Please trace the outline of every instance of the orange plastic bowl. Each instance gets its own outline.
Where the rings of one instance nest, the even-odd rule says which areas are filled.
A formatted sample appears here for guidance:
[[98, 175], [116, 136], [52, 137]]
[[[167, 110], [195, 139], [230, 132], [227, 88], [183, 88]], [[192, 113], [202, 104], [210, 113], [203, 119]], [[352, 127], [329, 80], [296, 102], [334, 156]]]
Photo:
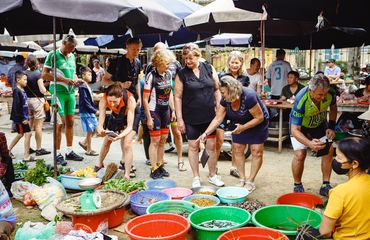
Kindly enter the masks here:
[[243, 228], [233, 229], [222, 234], [217, 240], [233, 240], [237, 239], [240, 240], [269, 240], [273, 239], [286, 240], [290, 240], [287, 236], [282, 233], [278, 231], [266, 228], [258, 227], [245, 227]]
[[318, 196], [310, 193], [302, 192], [303, 193], [298, 192], [296, 193], [290, 193], [282, 195], [276, 200], [276, 204], [284, 204], [301, 206], [312, 209], [316, 207], [318, 205], [323, 205], [323, 200]]

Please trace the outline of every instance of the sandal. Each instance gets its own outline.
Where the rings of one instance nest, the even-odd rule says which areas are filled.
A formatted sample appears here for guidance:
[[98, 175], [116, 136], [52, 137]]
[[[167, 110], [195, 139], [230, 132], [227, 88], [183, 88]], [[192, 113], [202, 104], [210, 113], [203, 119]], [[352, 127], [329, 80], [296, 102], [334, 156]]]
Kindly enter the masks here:
[[85, 155], [90, 156], [98, 156], [99, 154], [93, 150], [89, 151], [91, 152], [86, 152]]
[[256, 187], [255, 183], [254, 183], [250, 181], [245, 181], [245, 183], [244, 187], [251, 193], [256, 189]]
[[184, 165], [184, 161], [179, 161], [178, 164], [178, 170], [181, 171], [187, 171], [186, 167]]
[[245, 179], [240, 179], [238, 183], [234, 185], [237, 187], [244, 187], [246, 182], [245, 183]]
[[86, 152], [87, 150], [87, 146], [83, 144], [81, 143], [83, 142], [78, 142], [79, 146], [85, 150]]
[[[125, 170], [125, 164], [121, 162], [120, 161], [120, 165], [119, 169], [124, 170]], [[137, 169], [136, 169], [132, 164], [130, 173], [132, 173], [136, 172]]]
[[232, 167], [231, 169], [230, 167], [230, 175], [237, 178], [240, 178], [239, 174], [236, 168]]
[[30, 158], [28, 160], [24, 159], [23, 158], [23, 162], [33, 162], [37, 160], [32, 156], [30, 156]]
[[135, 178], [136, 177], [136, 173], [135, 172], [131, 170], [129, 176], [131, 178]]

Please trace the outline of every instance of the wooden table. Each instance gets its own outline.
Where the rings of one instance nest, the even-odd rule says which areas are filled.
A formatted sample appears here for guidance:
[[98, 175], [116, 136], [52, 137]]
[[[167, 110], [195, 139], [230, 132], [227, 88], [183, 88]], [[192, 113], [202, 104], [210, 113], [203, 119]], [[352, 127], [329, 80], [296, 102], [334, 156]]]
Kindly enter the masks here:
[[279, 104], [273, 104], [264, 102], [267, 108], [272, 108], [279, 109], [279, 119], [278, 132], [278, 136], [276, 137], [268, 137], [267, 141], [277, 141], [278, 143], [278, 152], [280, 153], [282, 150], [282, 144], [285, 139], [289, 138], [289, 134], [283, 136], [283, 110], [286, 109], [291, 109], [293, 106], [293, 104], [291, 104], [286, 101], [279, 101], [278, 100]]

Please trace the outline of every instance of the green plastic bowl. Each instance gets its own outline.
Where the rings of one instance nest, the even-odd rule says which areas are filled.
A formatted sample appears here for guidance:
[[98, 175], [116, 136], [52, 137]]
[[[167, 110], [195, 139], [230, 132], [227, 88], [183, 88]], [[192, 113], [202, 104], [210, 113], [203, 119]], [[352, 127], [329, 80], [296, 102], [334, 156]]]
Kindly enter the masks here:
[[163, 201], [157, 202], [151, 205], [147, 208], [147, 212], [148, 214], [155, 213], [173, 213], [182, 215], [181, 213], [185, 212], [188, 216], [193, 212], [199, 208], [197, 205], [188, 201], [180, 200], [167, 200]]
[[336, 140], [338, 141], [343, 139], [351, 135], [347, 134], [349, 133], [343, 132], [335, 132], [335, 140]]
[[269, 228], [280, 231], [282, 233], [289, 236], [295, 236], [297, 233], [297, 227], [306, 224], [308, 224], [315, 228], [319, 228], [322, 218], [321, 214], [311, 209], [299, 206], [289, 205], [271, 205], [269, 206], [263, 207], [254, 212], [252, 218], [252, 222], [258, 227], [264, 227]]
[[[196, 239], [201, 240], [216, 240], [223, 233], [227, 231], [245, 226], [250, 220], [251, 216], [249, 212], [243, 209], [234, 207], [226, 206], [217, 206], [213, 207], [202, 208], [197, 210], [190, 214], [189, 219], [191, 226], [195, 229], [195, 233]], [[225, 220], [232, 221], [238, 223], [238, 225], [231, 227], [215, 229], [211, 229], [200, 226], [198, 226], [202, 223], [211, 220]]]

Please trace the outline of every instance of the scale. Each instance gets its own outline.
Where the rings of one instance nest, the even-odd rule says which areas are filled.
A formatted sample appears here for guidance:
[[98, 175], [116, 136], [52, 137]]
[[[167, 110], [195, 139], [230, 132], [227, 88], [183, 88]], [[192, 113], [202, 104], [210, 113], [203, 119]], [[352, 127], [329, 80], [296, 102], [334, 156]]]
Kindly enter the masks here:
[[81, 210], [84, 211], [91, 211], [101, 207], [101, 197], [99, 192], [94, 190], [101, 184], [102, 180], [103, 179], [97, 178], [86, 178], [78, 182], [79, 187], [87, 191], [82, 194], [81, 193], [80, 200]]

